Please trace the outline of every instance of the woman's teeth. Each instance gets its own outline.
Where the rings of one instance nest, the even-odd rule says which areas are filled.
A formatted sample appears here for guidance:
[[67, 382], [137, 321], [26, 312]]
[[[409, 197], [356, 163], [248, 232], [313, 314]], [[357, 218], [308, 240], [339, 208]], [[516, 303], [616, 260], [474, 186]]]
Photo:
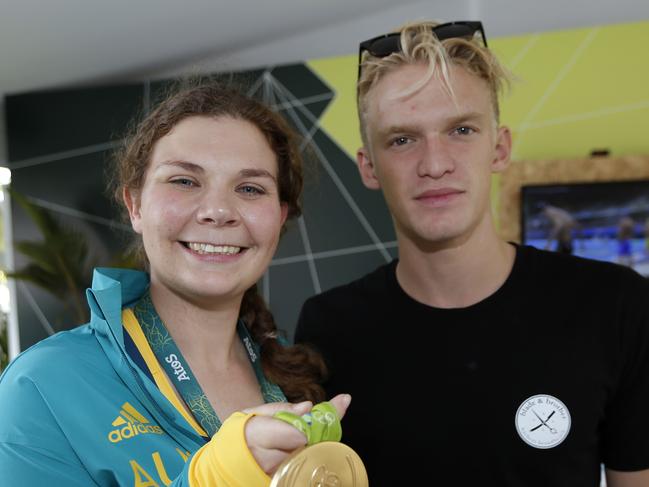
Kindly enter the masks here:
[[192, 250], [200, 254], [211, 254], [232, 255], [237, 254], [241, 251], [241, 247], [230, 246], [226, 246], [214, 245], [202, 243], [187, 243], [187, 246]]

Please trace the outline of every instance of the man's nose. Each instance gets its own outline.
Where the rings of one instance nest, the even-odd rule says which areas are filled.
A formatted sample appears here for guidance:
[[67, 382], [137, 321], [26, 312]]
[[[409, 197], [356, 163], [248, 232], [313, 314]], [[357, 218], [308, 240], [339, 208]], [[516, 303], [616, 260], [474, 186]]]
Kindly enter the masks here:
[[447, 143], [441, 135], [435, 134], [426, 138], [426, 143], [423, 145], [417, 169], [419, 177], [430, 177], [435, 179], [439, 179], [448, 173], [453, 172], [455, 165], [454, 159]]

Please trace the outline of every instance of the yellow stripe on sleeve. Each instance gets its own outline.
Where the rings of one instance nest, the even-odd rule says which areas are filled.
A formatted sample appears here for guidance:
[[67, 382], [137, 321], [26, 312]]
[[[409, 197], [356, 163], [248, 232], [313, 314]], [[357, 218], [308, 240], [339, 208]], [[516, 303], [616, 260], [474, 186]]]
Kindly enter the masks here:
[[188, 474], [189, 483], [191, 487], [224, 485], [233, 486], [258, 487], [268, 487], [271, 479], [261, 468], [248, 448], [245, 437], [245, 424], [254, 414], [245, 414], [241, 412], [236, 412], [231, 415], [207, 444], [195, 452], [190, 462]]
[[122, 320], [125, 330], [128, 332], [143, 358], [151, 373], [157, 386], [162, 393], [186, 420], [198, 434], [205, 437], [209, 436], [197, 422], [180, 401], [172, 385], [163, 369], [160, 366], [132, 310], [127, 308], [122, 311]]

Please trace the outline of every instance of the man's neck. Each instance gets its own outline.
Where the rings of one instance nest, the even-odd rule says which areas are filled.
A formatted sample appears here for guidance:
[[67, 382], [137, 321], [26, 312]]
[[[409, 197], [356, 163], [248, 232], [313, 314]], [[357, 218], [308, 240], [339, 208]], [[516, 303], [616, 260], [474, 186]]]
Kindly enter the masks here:
[[232, 362], [241, 358], [240, 348], [236, 329], [240, 307], [240, 300], [235, 300], [206, 308], [197, 303], [192, 303], [162, 286], [157, 286], [152, 282], [151, 289], [151, 297], [156, 310], [180, 350], [192, 368], [208, 368], [215, 371], [226, 369]]
[[498, 237], [494, 230], [478, 235], [474, 235], [464, 241], [447, 243], [424, 251], [409, 239], [399, 237], [399, 261], [396, 272], [399, 284], [406, 293], [416, 300], [433, 307], [444, 308], [460, 308], [470, 306], [483, 300], [499, 289], [507, 279], [512, 269], [515, 256], [515, 248]]

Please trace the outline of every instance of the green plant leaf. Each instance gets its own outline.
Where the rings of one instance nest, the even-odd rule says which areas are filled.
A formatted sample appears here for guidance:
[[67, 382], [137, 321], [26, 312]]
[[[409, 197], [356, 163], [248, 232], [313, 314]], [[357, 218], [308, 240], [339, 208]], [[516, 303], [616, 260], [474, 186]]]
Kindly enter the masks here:
[[60, 298], [65, 298], [67, 294], [65, 284], [57, 273], [49, 273], [39, 266], [34, 264], [28, 264], [20, 270], [15, 272], [7, 272], [6, 275], [12, 278], [30, 282], [43, 289]]
[[57, 220], [45, 209], [36, 205], [27, 199], [25, 196], [9, 187], [8, 190], [12, 198], [26, 211], [28, 215], [37, 226], [45, 238], [59, 234], [61, 231], [61, 226]]
[[14, 243], [17, 250], [29, 259], [29, 264], [7, 276], [29, 282], [49, 292], [61, 300], [73, 310], [77, 320], [85, 320], [87, 313], [84, 296], [85, 285], [90, 282], [91, 272], [87, 242], [83, 234], [61, 224], [50, 211], [35, 204], [25, 196], [14, 190], [10, 190], [11, 197], [22, 207], [37, 226], [43, 237], [43, 241], [23, 241]]
[[53, 262], [53, 256], [52, 249], [44, 243], [40, 242], [21, 241], [14, 244], [15, 249], [22, 254], [27, 257], [47, 271], [54, 273], [56, 272], [56, 268]]

